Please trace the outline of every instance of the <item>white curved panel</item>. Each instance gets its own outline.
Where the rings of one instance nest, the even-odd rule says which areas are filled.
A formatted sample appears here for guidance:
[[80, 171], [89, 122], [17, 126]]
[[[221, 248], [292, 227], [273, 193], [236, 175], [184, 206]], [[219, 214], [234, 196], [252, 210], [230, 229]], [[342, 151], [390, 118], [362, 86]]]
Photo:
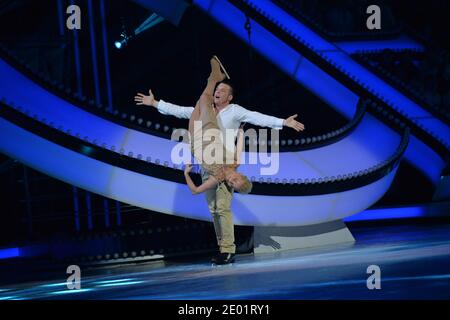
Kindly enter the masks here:
[[[122, 147], [127, 155], [130, 150], [136, 156], [140, 153], [145, 160], [149, 155], [152, 160], [159, 159], [161, 163], [168, 162], [172, 167], [171, 152], [176, 142], [124, 127], [83, 110], [47, 91], [19, 72], [4, 61], [0, 59], [0, 77], [9, 79], [3, 82], [0, 88], [0, 97], [4, 97], [18, 106], [24, 107], [40, 117], [53, 122], [57, 128], [60, 124], [66, 129], [71, 128], [73, 134], [80, 132], [83, 138], [86, 134], [91, 140], [96, 139], [100, 145], [105, 142], [109, 146], [114, 145], [118, 152]], [[273, 179], [302, 179], [321, 178], [341, 174], [347, 174], [366, 169], [385, 160], [394, 153], [400, 141], [400, 136], [389, 128], [380, 125], [379, 121], [367, 113], [356, 129], [347, 137], [333, 144], [316, 149], [294, 152], [285, 152], [279, 153], [279, 169], [276, 175], [269, 177]], [[249, 177], [261, 177], [261, 165], [244, 165], [238, 170]], [[383, 141], [383, 143], [367, 143], [374, 140]], [[242, 159], [249, 159], [246, 152]], [[149, 108], [149, 113], [155, 111]], [[304, 137], [299, 133], [299, 138]]]
[[[159, 212], [207, 221], [211, 220], [204, 195], [192, 196], [186, 185], [147, 176], [131, 171], [116, 167], [88, 157], [50, 142], [19, 127], [0, 117], [0, 129], [3, 137], [0, 141], [0, 151], [17, 160], [43, 173], [91, 192], [136, 206]], [[234, 220], [237, 225], [274, 226], [287, 226], [315, 224], [340, 219], [364, 210], [377, 201], [388, 189], [395, 174], [396, 169], [388, 175], [375, 183], [353, 190], [326, 195], [308, 196], [289, 196], [289, 197], [236, 194], [232, 206], [235, 216]]]

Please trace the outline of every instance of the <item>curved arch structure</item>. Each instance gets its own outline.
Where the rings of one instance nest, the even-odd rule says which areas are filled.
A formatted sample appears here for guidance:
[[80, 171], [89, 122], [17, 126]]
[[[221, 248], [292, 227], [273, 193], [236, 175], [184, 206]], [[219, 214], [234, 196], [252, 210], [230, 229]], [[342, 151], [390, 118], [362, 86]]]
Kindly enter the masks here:
[[[65, 148], [40, 137], [17, 126], [4, 119], [0, 119], [0, 130], [7, 139], [1, 139], [0, 146], [1, 152], [41, 172], [60, 180], [97, 194], [154, 211], [202, 220], [210, 221], [210, 214], [203, 196], [192, 196], [186, 185], [152, 177], [121, 168], [99, 161]], [[242, 195], [236, 194], [233, 207], [235, 213], [234, 222], [239, 225], [270, 226], [300, 226], [318, 224], [330, 221], [335, 221], [362, 211], [380, 199], [388, 189], [396, 173], [397, 167], [387, 175], [371, 184], [352, 190], [324, 195], [304, 196], [288, 196]]]
[[[203, 220], [211, 220], [203, 197], [193, 197], [185, 185], [144, 175], [92, 159], [39, 137], [5, 120], [1, 120], [2, 135], [9, 138], [1, 140], [0, 147], [2, 152], [48, 175], [90, 191], [110, 198], [155, 211]], [[170, 167], [173, 163], [170, 158], [171, 151], [176, 142], [124, 127], [83, 110], [46, 90], [0, 58], [0, 73], [3, 80], [0, 89], [0, 97], [41, 120], [45, 119], [56, 127], [61, 126], [65, 132], [79, 133], [81, 138], [87, 136], [90, 142], [96, 140], [99, 145], [105, 143], [108, 149], [112, 146], [118, 151], [122, 149], [125, 155], [132, 151], [135, 158], [139, 153], [144, 158], [159, 159], [161, 163], [167, 162]], [[311, 225], [340, 219], [359, 212], [371, 206], [388, 190], [396, 172], [395, 168], [386, 176], [377, 181], [362, 187], [344, 192], [309, 196], [298, 196], [236, 195], [233, 204], [236, 223], [244, 225], [275, 226]], [[340, 141], [317, 149], [280, 153], [279, 165], [280, 169], [271, 180], [323, 178], [351, 173], [369, 168], [386, 160], [394, 153], [400, 143], [400, 135], [367, 113], [354, 131]], [[425, 172], [432, 181], [437, 181], [443, 160], [412, 136], [411, 143], [406, 152], [406, 157]], [[249, 176], [260, 177], [260, 165], [254, 166], [243, 164], [240, 171]], [[305, 61], [298, 69], [306, 77], [309, 70]], [[347, 105], [348, 115], [357, 110], [347, 98]], [[334, 80], [330, 79], [325, 82], [331, 85]], [[187, 196], [189, 200], [189, 206], [184, 202]], [[380, 140], [384, 143], [370, 143]], [[335, 155], [331, 160], [329, 154]]]
[[[171, 151], [177, 142], [154, 136], [119, 125], [83, 110], [63, 99], [44, 89], [8, 64], [0, 58], [0, 74], [5, 80], [0, 89], [0, 98], [6, 99], [9, 104], [21, 107], [29, 112], [31, 116], [36, 115], [40, 120], [45, 119], [48, 123], [53, 122], [55, 127], [62, 126], [64, 131], [70, 130], [72, 135], [79, 133], [81, 138], [88, 137], [90, 142], [96, 140], [99, 145], [105, 143], [108, 149], [113, 145], [118, 153], [122, 148], [125, 155], [132, 151], [134, 158], [140, 154], [145, 159], [150, 156], [152, 163], [157, 159], [162, 163], [166, 162], [170, 168], [174, 165], [171, 156]], [[301, 151], [285, 152], [279, 153], [278, 172], [272, 176], [265, 176], [261, 174], [261, 168], [269, 165], [241, 165], [240, 171], [249, 177], [279, 179], [303, 179], [322, 178], [352, 173], [356, 171], [363, 170], [382, 162], [391, 156], [395, 151], [400, 141], [400, 136], [394, 131], [381, 123], [373, 116], [365, 114], [359, 125], [348, 136], [334, 143], [320, 148]], [[368, 141], [383, 140], [383, 144], [373, 144]], [[439, 176], [435, 169], [431, 174], [434, 180]], [[250, 159], [249, 154], [245, 153], [242, 159]], [[328, 157], [331, 154], [335, 155], [332, 160]], [[428, 171], [434, 170], [428, 167]]]
[[[0, 118], [0, 152], [52, 177], [100, 195], [139, 207], [167, 214], [208, 221], [212, 221], [204, 196], [192, 196], [188, 187], [184, 184], [119, 167], [70, 149], [42, 137], [4, 118]], [[125, 127], [88, 112], [46, 90], [0, 58], [0, 99], [5, 99], [9, 105], [45, 123], [49, 123], [67, 133], [89, 141], [124, 154], [125, 158], [130, 152], [133, 158], [139, 155], [144, 159], [151, 158], [172, 167], [171, 152], [176, 142]], [[374, 204], [388, 191], [398, 169], [398, 161], [394, 167], [376, 180], [350, 190], [314, 195], [278, 195], [254, 194], [244, 195], [236, 194], [232, 206], [235, 224], [256, 226], [267, 230], [290, 227], [315, 228], [323, 243], [327, 242], [329, 228], [325, 226], [362, 211]], [[369, 114], [365, 114], [358, 126], [348, 135], [335, 143], [314, 149], [279, 153], [278, 173], [271, 176], [272, 180], [318, 179], [346, 175], [371, 168], [390, 159], [396, 152], [401, 141], [400, 134]], [[253, 22], [253, 44], [262, 54], [345, 116], [352, 119], [360, 97], [259, 25]], [[430, 147], [413, 136], [404, 156], [434, 183], [438, 181], [444, 162]], [[221, 0], [214, 1], [196, 0], [196, 4], [215, 18], [224, 17], [220, 22], [242, 39], [246, 37], [240, 23], [246, 17], [228, 2]], [[369, 78], [371, 87], [378, 85], [378, 79], [372, 77], [346, 57], [331, 51], [328, 56], [353, 72]], [[240, 171], [250, 177], [261, 178], [261, 165], [244, 165], [240, 166]], [[295, 23], [297, 33], [308, 35], [322, 45], [320, 49], [327, 49], [330, 44], [315, 39], [317, 35]], [[437, 122], [438, 135], [448, 141], [448, 129]], [[411, 115], [421, 115], [415, 105], [406, 104]], [[393, 97], [400, 101], [405, 100], [395, 92], [382, 87]], [[339, 235], [334, 238], [350, 239], [335, 230]], [[231, 13], [223, 15], [222, 7]], [[248, 159], [248, 153], [243, 158]]]

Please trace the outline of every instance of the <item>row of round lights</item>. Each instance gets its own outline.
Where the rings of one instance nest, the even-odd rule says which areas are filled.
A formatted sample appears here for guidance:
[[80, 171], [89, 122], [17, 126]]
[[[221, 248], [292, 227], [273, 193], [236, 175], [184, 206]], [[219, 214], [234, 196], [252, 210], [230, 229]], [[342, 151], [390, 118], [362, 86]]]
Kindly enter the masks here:
[[[377, 170], [387, 164], [383, 162], [375, 166], [370, 169], [362, 170], [353, 173], [321, 178], [292, 179], [266, 178], [260, 177], [257, 182], [272, 184], [270, 183], [279, 184], [279, 183], [286, 184], [309, 184], [333, 182], [343, 180], [359, 177], [365, 175], [374, 170]], [[106, 143], [99, 144], [96, 139], [92, 140], [87, 136], [82, 137], [82, 135], [78, 132], [74, 134], [71, 129], [64, 130], [64, 126], [56, 126], [53, 122], [49, 122], [44, 118], [40, 118], [35, 113], [32, 117], [36, 120], [41, 122], [58, 130], [67, 134], [83, 140], [86, 142], [91, 143], [104, 149], [108, 149], [108, 147]], [[115, 146], [111, 146], [109, 149], [113, 152], [117, 152], [121, 155], [125, 156], [125, 149], [123, 148], [117, 151]], [[152, 163], [151, 157], [149, 156], [144, 160], [142, 155], [138, 153], [136, 159], [150, 163]], [[154, 164], [169, 167], [169, 162], [165, 161], [161, 165], [161, 160], [157, 158], [153, 162]], [[30, 116], [30, 112], [19, 107], [12, 107]], [[126, 156], [134, 159], [134, 153], [130, 151]], [[174, 164], [171, 168], [175, 169], [179, 169], [183, 170], [183, 167], [179, 168], [179, 166]], [[256, 177], [251, 177], [251, 181], [256, 182]], [[5, 102], [5, 99], [1, 100]]]

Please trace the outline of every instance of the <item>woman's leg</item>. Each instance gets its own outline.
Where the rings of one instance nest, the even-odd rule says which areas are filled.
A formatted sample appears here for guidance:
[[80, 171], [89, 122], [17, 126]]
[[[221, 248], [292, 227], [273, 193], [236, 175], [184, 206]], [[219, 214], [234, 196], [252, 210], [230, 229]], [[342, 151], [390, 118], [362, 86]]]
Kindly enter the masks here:
[[191, 135], [191, 137], [193, 137], [194, 131], [194, 121], [199, 121], [200, 119], [200, 107], [199, 102], [197, 102], [193, 112], [192, 112], [191, 116], [189, 120], [189, 131]]
[[215, 87], [217, 83], [221, 81], [225, 78], [224, 74], [220, 71], [220, 65], [216, 59], [212, 58], [210, 61], [211, 65], [211, 72], [209, 77], [207, 81], [207, 84], [200, 98], [197, 102], [193, 112], [191, 115], [189, 123], [189, 130], [192, 134], [194, 120], [195, 121], [201, 120], [201, 111], [206, 112], [214, 114], [213, 109], [213, 96]]
[[207, 84], [199, 99], [200, 107], [200, 112], [208, 111], [209, 112], [208, 108], [213, 108], [213, 97], [215, 88], [217, 83], [225, 79], [225, 75], [222, 73], [219, 62], [214, 58], [210, 59], [211, 68], [211, 72], [209, 77], [207, 81]]
[[[214, 136], [214, 141], [219, 141], [220, 137], [216, 137], [218, 128], [216, 116], [213, 104], [213, 96], [215, 87], [217, 83], [225, 78], [224, 74], [221, 72], [220, 65], [217, 60], [213, 58], [210, 62], [211, 64], [211, 73], [207, 81], [207, 85], [195, 107], [189, 122], [189, 130], [191, 137], [191, 148], [197, 161], [203, 162], [203, 151], [210, 142], [209, 134]], [[200, 121], [200, 127], [194, 125], [194, 121]], [[214, 131], [208, 130], [210, 129], [217, 129]]]

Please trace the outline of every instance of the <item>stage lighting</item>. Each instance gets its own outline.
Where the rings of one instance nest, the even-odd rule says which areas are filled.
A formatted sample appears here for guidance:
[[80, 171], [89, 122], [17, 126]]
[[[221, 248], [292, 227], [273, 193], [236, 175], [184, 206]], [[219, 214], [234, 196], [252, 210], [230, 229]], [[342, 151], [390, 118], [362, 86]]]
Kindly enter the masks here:
[[123, 30], [120, 36], [120, 39], [116, 41], [115, 42], [115, 46], [117, 49], [121, 49], [127, 45], [131, 38], [132, 40], [133, 36], [134, 35], [130, 35], [124, 30]]
[[120, 35], [120, 39], [116, 40], [114, 44], [117, 49], [122, 49], [128, 44], [130, 40], [142, 32], [146, 30], [151, 28], [165, 20], [163, 18], [154, 13], [150, 16], [150, 17], [145, 20], [141, 25], [132, 32], [128, 32], [125, 24], [125, 20], [123, 17], [121, 18], [122, 22], [122, 31]]

